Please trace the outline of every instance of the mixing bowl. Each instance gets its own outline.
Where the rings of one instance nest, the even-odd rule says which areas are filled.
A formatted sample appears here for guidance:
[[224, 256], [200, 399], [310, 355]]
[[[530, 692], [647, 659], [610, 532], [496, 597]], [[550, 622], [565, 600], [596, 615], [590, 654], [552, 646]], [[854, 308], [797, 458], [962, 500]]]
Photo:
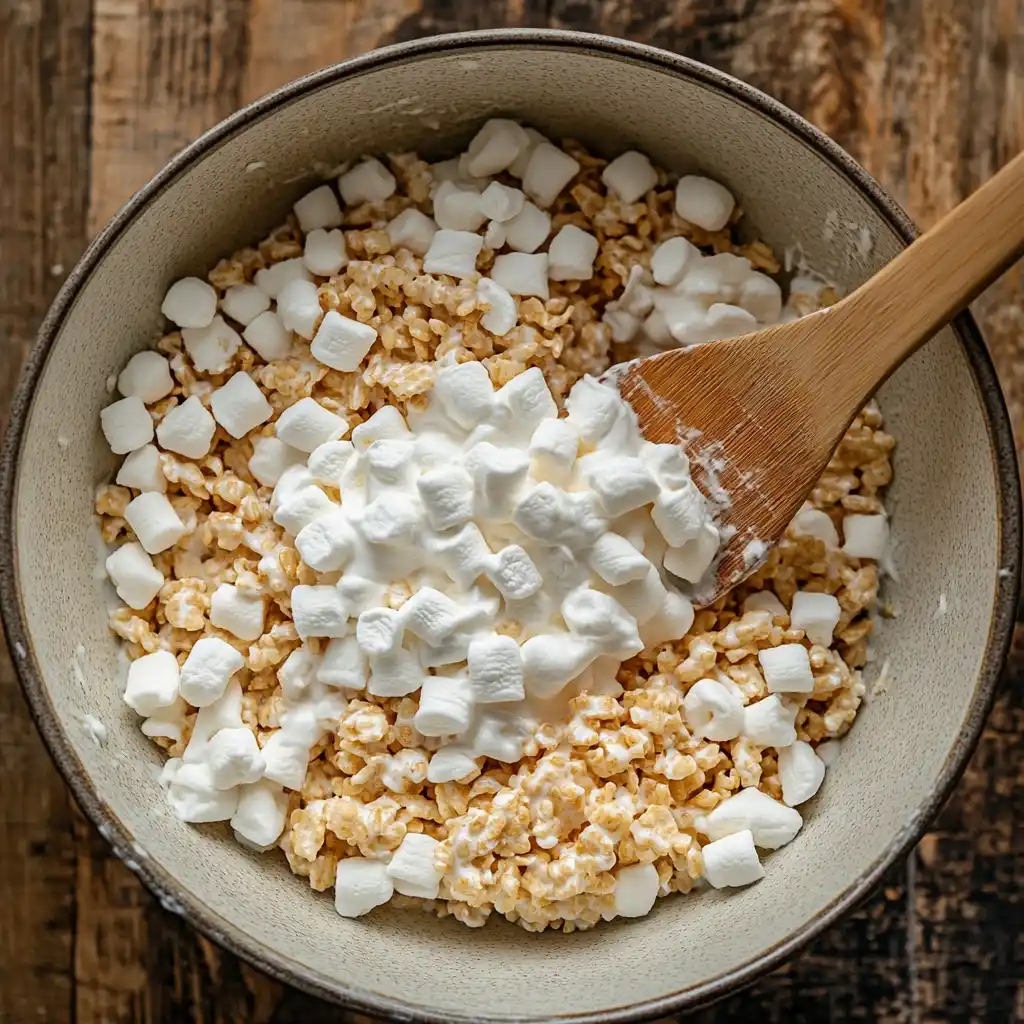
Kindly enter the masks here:
[[[124, 669], [106, 622], [108, 597], [92, 524], [92, 489], [114, 466], [98, 430], [98, 410], [108, 402], [107, 378], [161, 334], [160, 300], [172, 279], [197, 273], [282, 220], [295, 199], [330, 168], [360, 153], [415, 149], [436, 159], [465, 144], [488, 115], [516, 116], [552, 137], [573, 136], [602, 154], [635, 147], [675, 171], [698, 171], [722, 181], [741, 199], [748, 234], [805, 259], [844, 287], [854, 286], [908, 244], [914, 229], [904, 214], [848, 156], [799, 117], [750, 87], [694, 62], [631, 43], [570, 33], [497, 31], [436, 38], [384, 49], [300, 80], [232, 116], [178, 156], [115, 217], [73, 271], [43, 326], [17, 392], [6, 442], [0, 529], [3, 610], [13, 657], [41, 731], [81, 805], [122, 857], [171, 911], [274, 976], [357, 1009], [405, 1020], [625, 1020], [670, 1013], [720, 996], [775, 966], [858, 902], [913, 844], [952, 787], [982, 727], [1009, 639], [1018, 585], [1021, 516], [1015, 453], [1000, 390], [974, 323], [964, 315], [903, 367], [879, 394], [888, 427], [898, 440], [891, 507], [897, 574], [885, 595], [897, 613], [877, 635], [868, 686], [884, 665], [886, 680], [860, 714], [798, 840], [767, 859], [767, 878], [752, 888], [661, 900], [648, 918], [574, 934], [529, 934], [501, 921], [477, 931], [415, 911], [385, 909], [358, 921], [338, 918], [328, 895], [317, 896], [275, 856], [248, 853], [219, 828], [182, 825], [167, 812], [156, 775], [161, 758], [121, 699]], [[107, 743], [98, 746], [82, 719], [88, 713], [106, 725]]]

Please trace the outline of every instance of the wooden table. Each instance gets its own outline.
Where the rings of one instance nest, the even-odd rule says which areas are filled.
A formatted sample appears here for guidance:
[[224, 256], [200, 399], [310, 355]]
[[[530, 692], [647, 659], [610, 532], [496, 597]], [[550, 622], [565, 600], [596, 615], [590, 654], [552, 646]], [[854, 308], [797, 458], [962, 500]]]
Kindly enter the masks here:
[[[185, 143], [244, 103], [301, 74], [384, 43], [445, 31], [511, 25], [567, 27], [630, 37], [695, 57], [754, 83], [801, 112], [845, 146], [926, 226], [1024, 146], [1024, 0], [458, 0], [0, 0], [0, 411], [5, 411], [23, 356], [42, 313], [87, 242], [126, 198]], [[32, 727], [8, 662], [2, 662], [0, 693], [0, 1021], [90, 1024], [339, 1021], [338, 1011], [265, 978], [196, 935], [179, 918], [163, 912], [74, 807]], [[728, 1021], [737, 1013], [767, 1020], [1024, 1021], [1024, 955], [1019, 934], [1024, 877], [1024, 657], [1016, 657], [1006, 673], [1004, 692], [962, 783], [930, 833], [862, 910], [753, 989], [700, 1015], [708, 1021]], [[1019, 271], [1013, 271], [974, 306], [999, 369], [1017, 425], [1024, 402], [1023, 313]]]

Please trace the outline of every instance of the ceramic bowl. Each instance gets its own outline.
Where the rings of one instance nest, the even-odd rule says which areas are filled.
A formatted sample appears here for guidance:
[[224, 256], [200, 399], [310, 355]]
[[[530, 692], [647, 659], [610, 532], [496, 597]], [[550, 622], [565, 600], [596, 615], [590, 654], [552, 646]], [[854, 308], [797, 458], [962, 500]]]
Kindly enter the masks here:
[[[92, 527], [92, 491], [114, 468], [97, 426], [109, 376], [161, 334], [160, 298], [172, 280], [208, 269], [218, 257], [262, 237], [325, 170], [361, 153], [416, 149], [436, 159], [466, 144], [484, 118], [498, 114], [519, 117], [554, 138], [572, 136], [605, 155], [636, 147], [667, 168], [709, 174], [741, 197], [748, 233], [805, 259], [846, 288], [857, 284], [909, 243], [914, 229], [907, 218], [849, 156], [796, 115], [748, 86], [692, 61], [623, 41], [567, 33], [498, 31], [436, 38], [380, 50], [296, 82], [232, 116], [178, 156], [115, 217], [73, 271], [43, 326], [15, 399], [6, 443], [2, 503], [2, 598], [11, 650], [40, 730], [81, 805], [122, 857], [169, 909], [272, 975], [350, 1007], [406, 1021], [619, 1021], [668, 1014], [723, 995], [775, 966], [863, 898], [892, 863], [907, 853], [954, 783], [982, 727], [1010, 635], [1018, 583], [1020, 507], [1015, 454], [1001, 393], [977, 330], [967, 315], [932, 341], [886, 384], [879, 397], [898, 446], [890, 501], [898, 574], [886, 594], [898, 614], [879, 632], [869, 682], [884, 665], [887, 683], [863, 709], [796, 842], [767, 858], [767, 879], [749, 888], [661, 900], [649, 917], [576, 934], [531, 934], [497, 919], [478, 931], [417, 912], [384, 908], [361, 920], [344, 920], [277, 856], [253, 856], [217, 828], [184, 826], [167, 813], [156, 779], [161, 758], [121, 699], [123, 668], [106, 620], [109, 596]], [[81, 722], [87, 713], [101, 720], [109, 736], [100, 747]]]

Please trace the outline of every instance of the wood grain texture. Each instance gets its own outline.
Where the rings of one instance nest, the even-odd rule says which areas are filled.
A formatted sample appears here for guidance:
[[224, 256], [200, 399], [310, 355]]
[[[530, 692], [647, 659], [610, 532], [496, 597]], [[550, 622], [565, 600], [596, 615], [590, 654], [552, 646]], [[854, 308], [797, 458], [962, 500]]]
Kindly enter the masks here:
[[[924, 224], [931, 223], [1024, 144], [1024, 0], [583, 0], [0, 0], [0, 409], [6, 402], [25, 346], [64, 268], [70, 267], [86, 241], [174, 152], [243, 103], [299, 75], [380, 44], [459, 29], [549, 25], [621, 35], [688, 54], [744, 78], [799, 110], [844, 145]], [[93, 1024], [227, 1023], [304, 1024], [360, 1020], [265, 978], [210, 944], [156, 904], [69, 803], [29, 723], [6, 663], [0, 673], [0, 1021]], [[1005, 691], [963, 782], [914, 858], [900, 866], [867, 904], [790, 965], [696, 1018], [711, 1023], [755, 1016], [768, 1021], [1024, 1021], [1023, 956], [1015, 929], [1024, 874], [1023, 653], [1010, 663]], [[1016, 418], [1024, 412], [1023, 308], [1019, 274], [1009, 274], [975, 305]]]

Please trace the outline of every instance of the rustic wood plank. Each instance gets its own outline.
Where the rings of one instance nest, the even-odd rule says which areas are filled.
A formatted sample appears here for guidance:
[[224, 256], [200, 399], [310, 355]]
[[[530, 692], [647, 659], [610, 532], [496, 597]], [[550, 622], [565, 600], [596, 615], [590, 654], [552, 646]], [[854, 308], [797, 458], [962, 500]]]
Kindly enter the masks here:
[[[69, 0], [40, 0], [0, 6], [0, 136], [5, 142], [0, 163], [0, 423], [6, 414], [20, 365], [39, 320], [60, 284], [64, 268], [74, 262], [86, 241], [90, 50], [88, 5]], [[72, 998], [72, 955], [75, 855], [70, 833], [70, 799], [32, 724], [5, 650], [0, 641], [0, 770], [4, 808], [0, 821], [0, 936], [3, 940], [3, 981], [0, 985], [0, 1021], [64, 1020]]]

